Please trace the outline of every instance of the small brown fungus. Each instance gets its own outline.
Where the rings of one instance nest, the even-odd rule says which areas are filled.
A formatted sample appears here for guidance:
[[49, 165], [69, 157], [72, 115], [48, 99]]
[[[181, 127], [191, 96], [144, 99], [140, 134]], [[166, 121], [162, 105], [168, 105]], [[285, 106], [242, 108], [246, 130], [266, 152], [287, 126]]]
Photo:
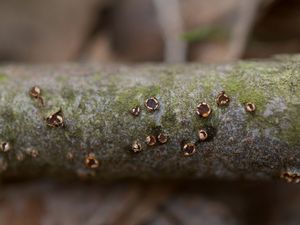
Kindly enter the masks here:
[[183, 151], [184, 156], [188, 156], [192, 155], [196, 152], [196, 148], [195, 144], [191, 143], [187, 143], [185, 144], [184, 144], [182, 149]]
[[230, 100], [230, 97], [229, 99], [228, 95], [225, 94], [225, 91], [221, 91], [218, 95], [216, 101], [218, 106], [227, 106], [229, 104]]
[[208, 134], [206, 130], [204, 129], [200, 129], [198, 132], [199, 139], [202, 141], [204, 141], [208, 138]]
[[168, 140], [168, 136], [165, 134], [164, 133], [160, 133], [157, 138], [159, 142], [159, 143], [163, 144], [167, 142]]
[[156, 144], [156, 137], [152, 135], [150, 135], [146, 137], [146, 144], [150, 146], [152, 146]]
[[130, 113], [134, 116], [139, 116], [141, 110], [139, 106], [136, 106], [130, 110]]
[[196, 114], [197, 112], [197, 115], [204, 118], [208, 117], [211, 113], [211, 111], [212, 111], [210, 107], [207, 103], [203, 102], [202, 101], [199, 105], [198, 103]]
[[25, 152], [29, 155], [34, 158], [37, 158], [39, 154], [39, 151], [36, 149], [31, 147], [27, 147], [29, 148], [26, 148]]
[[1, 142], [0, 144], [2, 145], [0, 147], [1, 151], [5, 152], [9, 152], [7, 151], [11, 150], [11, 144], [8, 142]]
[[41, 95], [41, 89], [37, 86], [35, 86], [31, 88], [29, 92], [29, 95], [34, 98], [39, 100], [42, 106], [44, 105], [44, 101]]
[[85, 163], [86, 167], [93, 169], [94, 169], [98, 168], [100, 164], [98, 160], [96, 158], [94, 153], [89, 153], [85, 159]]
[[46, 118], [47, 125], [51, 127], [60, 127], [64, 126], [64, 122], [63, 115], [61, 110], [59, 110], [59, 111], [53, 114]]
[[66, 158], [71, 161], [74, 159], [74, 154], [72, 152], [68, 152], [66, 155]]
[[34, 98], [39, 98], [41, 95], [41, 89], [39, 87], [35, 86], [31, 88], [29, 92], [30, 96]]
[[294, 171], [286, 171], [288, 172], [284, 172], [281, 174], [281, 178], [284, 179], [289, 183], [299, 183], [300, 181], [300, 175], [299, 171], [298, 173]]
[[148, 99], [145, 102], [145, 106], [149, 112], [155, 112], [153, 111], [158, 110], [160, 105], [159, 106], [159, 101], [154, 97], [152, 97]]
[[216, 128], [212, 126], [207, 124], [205, 127], [201, 127], [198, 131], [198, 136], [200, 141], [212, 141], [216, 135], [217, 134], [217, 130]]
[[131, 148], [134, 153], [141, 152], [142, 151], [142, 147], [140, 143], [138, 141], [134, 141], [132, 144]]
[[39, 155], [39, 152], [35, 149], [33, 149], [31, 153], [32, 157], [35, 158]]
[[256, 107], [254, 103], [250, 102], [249, 102], [245, 104], [245, 110], [248, 112], [254, 112], [256, 109]]

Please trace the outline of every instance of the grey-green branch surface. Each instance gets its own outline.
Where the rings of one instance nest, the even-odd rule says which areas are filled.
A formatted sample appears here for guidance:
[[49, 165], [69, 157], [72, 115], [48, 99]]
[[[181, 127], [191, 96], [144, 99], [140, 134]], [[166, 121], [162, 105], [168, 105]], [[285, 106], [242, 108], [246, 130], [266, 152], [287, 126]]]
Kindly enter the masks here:
[[[48, 65], [4, 65], [0, 67], [0, 138], [1, 142], [0, 161], [0, 178], [53, 177], [91, 177], [95, 179], [136, 178], [214, 178], [237, 179], [278, 179], [282, 176], [289, 181], [299, 182], [300, 170], [300, 56], [295, 56], [284, 56], [262, 61], [240, 61], [235, 63], [215, 65], [188, 64], [184, 65], [165, 65], [109, 66], [86, 64]], [[156, 136], [160, 133], [168, 134], [168, 141], [164, 144], [146, 145], [145, 140], [148, 135]], [[201, 102], [207, 102], [213, 111], [208, 118], [200, 118], [196, 113], [197, 105]], [[60, 110], [64, 126], [52, 127], [47, 124], [47, 118]], [[159, 109], [153, 112], [147, 111], [144, 105], [145, 100], [151, 97], [156, 97], [160, 105]], [[221, 107], [217, 105], [216, 98], [222, 90], [230, 97], [230, 105]], [[187, 143], [195, 144], [195, 153], [189, 156], [184, 156], [183, 147]], [[40, 99], [29, 96], [29, 90], [35, 86], [40, 87], [43, 105]], [[203, 142], [199, 140], [198, 129], [210, 129], [209, 138]], [[244, 105], [248, 102], [254, 103], [257, 110], [253, 113], [246, 112]], [[133, 116], [129, 111], [136, 106], [140, 106], [141, 111], [139, 116]], [[132, 151], [132, 144], [138, 142], [143, 150], [136, 153]]]

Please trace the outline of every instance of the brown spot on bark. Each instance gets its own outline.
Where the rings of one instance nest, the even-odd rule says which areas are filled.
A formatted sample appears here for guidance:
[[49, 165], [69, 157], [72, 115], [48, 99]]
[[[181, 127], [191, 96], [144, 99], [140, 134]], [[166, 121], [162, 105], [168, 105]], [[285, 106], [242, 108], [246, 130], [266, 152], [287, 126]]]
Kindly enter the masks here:
[[27, 148], [26, 151], [27, 154], [34, 158], [38, 157], [39, 153], [37, 149], [33, 148]]
[[202, 141], [206, 140], [208, 138], [208, 134], [206, 130], [204, 129], [200, 129], [198, 132], [199, 139]]
[[11, 144], [8, 142], [1, 142], [0, 145], [0, 150], [4, 152], [7, 152], [11, 150], [12, 148]]
[[70, 161], [72, 161], [74, 158], [74, 154], [72, 152], [68, 152], [66, 155], [66, 158]]
[[153, 111], [158, 110], [160, 105], [159, 106], [159, 101], [154, 97], [152, 97], [148, 99], [145, 102], [145, 106], [149, 112], [155, 112]]
[[183, 151], [184, 156], [189, 156], [193, 155], [196, 151], [196, 147], [195, 144], [191, 143], [187, 143], [185, 144], [184, 144], [182, 149]]
[[138, 141], [134, 141], [132, 144], [131, 149], [134, 153], [141, 152], [142, 151], [142, 147], [140, 143]]
[[294, 171], [286, 171], [282, 173], [280, 177], [285, 180], [289, 183], [299, 183], [300, 181], [300, 172]]
[[245, 110], [248, 112], [255, 112], [256, 108], [255, 104], [251, 102], [249, 102], [245, 104]]
[[211, 107], [206, 103], [204, 102], [200, 102], [202, 103], [198, 104], [196, 112], [198, 116], [205, 118], [209, 116], [210, 115], [212, 110], [211, 111]]
[[229, 103], [230, 102], [230, 98], [225, 94], [225, 91], [222, 91], [222, 93], [221, 91], [217, 97], [216, 101], [219, 107], [220, 106], [227, 106]]
[[150, 135], [146, 137], [146, 144], [150, 146], [152, 146], [156, 144], [156, 137], [152, 135]]
[[134, 116], [139, 116], [141, 110], [139, 106], [137, 106], [133, 108], [130, 110], [130, 113]]
[[85, 159], [85, 164], [87, 168], [95, 169], [99, 167], [100, 163], [99, 162], [96, 158], [94, 153], [89, 153], [87, 157]]
[[64, 125], [64, 120], [63, 115], [61, 110], [59, 110], [59, 111], [51, 115], [46, 118], [47, 125], [51, 127], [63, 127]]
[[44, 103], [44, 101], [42, 97], [42, 93], [41, 89], [37, 86], [35, 86], [31, 88], [29, 92], [29, 95], [33, 98], [37, 99], [43, 107]]
[[37, 98], [41, 96], [41, 89], [39, 87], [35, 86], [31, 88], [29, 92], [30, 96], [34, 98]]
[[163, 144], [167, 142], [168, 140], [168, 136], [165, 134], [164, 133], [160, 133], [157, 138], [159, 142], [159, 143]]

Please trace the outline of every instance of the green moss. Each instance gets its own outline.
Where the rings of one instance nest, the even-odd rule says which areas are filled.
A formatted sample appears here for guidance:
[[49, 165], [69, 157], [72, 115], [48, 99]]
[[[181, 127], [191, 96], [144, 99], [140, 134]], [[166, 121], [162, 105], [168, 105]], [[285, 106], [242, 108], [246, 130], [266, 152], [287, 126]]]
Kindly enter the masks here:
[[130, 110], [134, 106], [143, 104], [143, 101], [150, 97], [157, 96], [159, 96], [160, 91], [160, 87], [158, 85], [154, 86], [155, 85], [151, 86], [143, 86], [133, 87], [129, 89], [127, 89], [117, 94], [115, 105], [116, 106], [120, 109], [119, 112], [125, 111], [123, 110], [126, 109]]
[[0, 82], [6, 81], [8, 78], [5, 74], [1, 74], [0, 72]]
[[239, 80], [234, 77], [230, 77], [232, 78], [229, 80], [227, 79], [223, 82], [224, 88], [226, 92], [226, 93], [235, 94], [236, 94], [242, 90], [240, 89], [244, 88], [243, 85], [244, 84], [241, 84]]
[[66, 74], [62, 74], [60, 75], [55, 77], [55, 80], [60, 83], [66, 83], [68, 80], [68, 76]]
[[227, 30], [223, 30], [225, 29], [219, 27], [215, 27], [211, 26], [212, 27], [203, 27], [199, 29], [194, 30], [189, 32], [184, 33], [182, 36], [183, 40], [187, 41], [188, 42], [196, 42], [208, 40], [224, 39], [228, 38], [229, 34]]
[[165, 127], [172, 128], [176, 130], [177, 128], [178, 130], [178, 123], [176, 113], [171, 110], [167, 109], [165, 113], [162, 115], [161, 122], [162, 126]]
[[101, 81], [103, 78], [103, 74], [99, 73], [95, 73], [92, 77], [91, 75], [91, 80], [95, 82]]
[[[265, 129], [271, 128], [271, 129], [282, 125], [279, 118], [283, 119], [284, 115], [288, 115], [289, 121], [293, 121], [292, 123], [283, 128], [280, 128], [278, 133], [274, 134], [276, 138], [285, 140], [290, 145], [299, 145], [300, 141], [299, 137], [300, 133], [300, 115], [298, 112], [297, 107], [299, 110], [300, 86], [298, 85], [300, 82], [300, 78], [297, 65], [291, 64], [284, 64], [278, 68], [268, 67], [268, 69], [255, 62], [243, 62], [238, 64], [234, 71], [222, 81], [226, 91], [231, 96], [236, 96], [240, 104], [244, 104], [246, 102], [253, 102], [257, 108], [256, 114], [249, 115], [247, 130], [258, 126], [263, 136]], [[280, 109], [277, 113], [275, 110], [273, 115], [265, 117], [263, 114], [268, 104], [275, 99], [282, 99], [287, 108], [283, 113]]]
[[245, 91], [240, 92], [238, 96], [238, 98], [239, 102], [243, 104], [243, 103], [252, 102], [256, 105], [258, 110], [261, 111], [264, 109], [267, 102], [266, 96], [265, 96], [263, 91], [259, 90], [252, 89], [245, 89]]
[[[238, 69], [233, 71], [233, 73], [225, 78], [221, 82], [224, 87], [224, 89], [229, 96], [235, 96], [240, 104], [242, 105], [248, 102], [252, 102], [257, 106], [257, 110], [261, 112], [264, 110], [266, 105], [268, 96], [266, 96], [264, 90], [264, 86], [262, 83], [258, 84], [255, 83], [255, 78], [252, 76], [256, 76], [247, 72], [247, 74], [244, 74], [244, 71], [239, 66]], [[242, 66], [245, 67], [245, 65]], [[250, 72], [251, 73], [251, 69]]]
[[[126, 129], [130, 135], [130, 136], [123, 139], [122, 142], [128, 140], [143, 139], [147, 133], [151, 133], [151, 131], [156, 125], [153, 115], [156, 113], [149, 113], [144, 110], [144, 101], [148, 98], [154, 96], [159, 97], [160, 91], [160, 86], [140, 86], [142, 85], [134, 87], [120, 90], [121, 91], [116, 90], [115, 96], [108, 104], [105, 108], [105, 110], [99, 119], [103, 123], [110, 121], [111, 130], [107, 132], [117, 133], [121, 130]], [[129, 112], [134, 106], [139, 106], [142, 108], [142, 112], [138, 119], [130, 114]], [[124, 122], [120, 124], [116, 118], [116, 117], [120, 117], [124, 118]], [[108, 138], [113, 135], [109, 133], [103, 134]], [[143, 119], [140, 118], [143, 117]], [[139, 129], [136, 128], [139, 127]]]
[[173, 71], [167, 70], [169, 71], [163, 71], [165, 72], [161, 75], [160, 80], [161, 87], [164, 88], [162, 87], [170, 88], [174, 86], [175, 76], [175, 72]]
[[13, 108], [8, 107], [4, 109], [2, 109], [4, 110], [0, 112], [1, 117], [4, 118], [5, 118], [6, 122], [11, 123], [13, 123], [15, 121], [15, 117], [14, 112], [12, 109]]
[[157, 126], [155, 122], [153, 121], [148, 121], [145, 131], [147, 134], [155, 134], [157, 135], [161, 129], [160, 130], [160, 126]]
[[291, 145], [300, 145], [300, 114], [299, 112], [300, 104], [296, 105], [288, 105], [289, 120], [293, 122], [286, 128], [285, 129], [281, 129], [279, 136], [279, 138], [281, 138]]
[[66, 99], [67, 102], [72, 103], [73, 103], [76, 97], [76, 93], [75, 92], [72, 88], [68, 87], [66, 89], [65, 87], [62, 91], [62, 98]]
[[273, 88], [277, 93], [283, 96], [290, 96], [290, 92], [292, 92], [292, 96], [295, 97], [295, 101], [296, 100], [300, 98], [300, 75], [297, 69], [295, 68], [290, 68], [281, 71], [280, 70], [278, 74], [276, 74], [276, 81], [274, 77], [274, 79], [276, 82], [276, 87]]

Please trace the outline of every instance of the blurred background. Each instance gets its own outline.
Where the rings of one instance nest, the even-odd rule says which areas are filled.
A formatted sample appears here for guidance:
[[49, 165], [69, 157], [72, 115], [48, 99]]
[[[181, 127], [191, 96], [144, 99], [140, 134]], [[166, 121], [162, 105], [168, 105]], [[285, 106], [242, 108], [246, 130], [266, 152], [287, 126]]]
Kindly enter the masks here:
[[219, 62], [234, 60], [240, 58], [263, 58], [280, 53], [297, 53], [300, 49], [300, 0], [152, 0], [19, 0], [0, 0], [0, 62], [12, 61], [17, 62], [40, 63], [71, 61], [118, 62]]
[[[69, 61], [107, 63], [126, 63], [159, 62], [171, 63], [200, 62], [215, 63], [247, 58], [266, 58], [275, 54], [300, 52], [300, 0], [47, 0], [0, 0], [0, 63], [60, 63]], [[278, 182], [222, 181], [202, 180], [178, 181], [121, 181], [94, 183], [89, 181], [73, 182], [47, 180], [33, 181], [5, 181], [0, 184], [0, 225], [77, 225], [81, 224], [94, 225], [228, 225], [232, 224], [253, 225], [300, 225], [300, 191], [299, 186]]]

